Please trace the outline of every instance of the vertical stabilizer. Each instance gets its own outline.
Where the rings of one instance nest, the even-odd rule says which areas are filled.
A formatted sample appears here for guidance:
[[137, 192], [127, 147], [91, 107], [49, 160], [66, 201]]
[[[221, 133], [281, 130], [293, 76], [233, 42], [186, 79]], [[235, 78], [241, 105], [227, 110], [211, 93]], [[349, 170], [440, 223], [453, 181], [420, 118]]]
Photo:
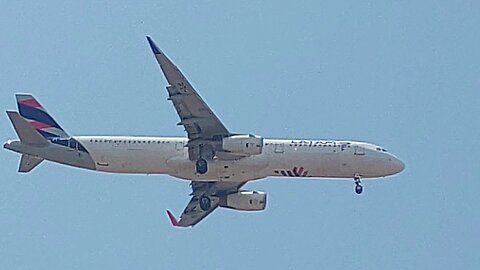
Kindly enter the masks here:
[[37, 130], [41, 135], [47, 139], [58, 137], [65, 138], [69, 136], [63, 129], [45, 109], [32, 95], [28, 94], [16, 94], [16, 98], [19, 112], [21, 116], [27, 120], [33, 128]]

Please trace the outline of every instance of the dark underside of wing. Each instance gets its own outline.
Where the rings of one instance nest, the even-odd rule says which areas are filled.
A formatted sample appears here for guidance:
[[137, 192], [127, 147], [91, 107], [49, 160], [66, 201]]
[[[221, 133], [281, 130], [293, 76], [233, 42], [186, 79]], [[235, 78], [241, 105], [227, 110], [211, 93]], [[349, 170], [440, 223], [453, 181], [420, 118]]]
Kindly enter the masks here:
[[[192, 190], [192, 197], [190, 201], [184, 210], [178, 221], [175, 225], [182, 227], [194, 226], [211, 213], [220, 205], [220, 197], [232, 193], [237, 192], [246, 182], [238, 183], [212, 182], [191, 182]], [[203, 209], [201, 206], [201, 200], [203, 196], [207, 196], [210, 202], [210, 207], [207, 209]]]

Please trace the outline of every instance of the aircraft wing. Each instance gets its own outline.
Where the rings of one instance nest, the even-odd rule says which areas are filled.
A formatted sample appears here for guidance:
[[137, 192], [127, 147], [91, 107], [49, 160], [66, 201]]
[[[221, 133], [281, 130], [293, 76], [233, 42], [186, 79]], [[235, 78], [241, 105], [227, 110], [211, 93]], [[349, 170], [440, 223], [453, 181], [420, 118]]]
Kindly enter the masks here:
[[[168, 216], [173, 226], [183, 227], [194, 226], [211, 213], [219, 206], [221, 206], [221, 201], [223, 197], [230, 193], [236, 192], [247, 182], [236, 183], [214, 182], [191, 182], [192, 192], [190, 195], [193, 196], [181, 215], [178, 221], [171, 212], [167, 210]], [[203, 196], [209, 197], [210, 203], [210, 208], [206, 210], [203, 210], [200, 205], [200, 201]]]
[[231, 134], [208, 106], [177, 67], [156, 45], [151, 38], [147, 36], [147, 39], [156, 59], [160, 66], [162, 71], [168, 82], [167, 90], [169, 95], [169, 100], [171, 100], [180, 118], [178, 125], [183, 125], [187, 133], [190, 140], [212, 140], [216, 138], [222, 138]]

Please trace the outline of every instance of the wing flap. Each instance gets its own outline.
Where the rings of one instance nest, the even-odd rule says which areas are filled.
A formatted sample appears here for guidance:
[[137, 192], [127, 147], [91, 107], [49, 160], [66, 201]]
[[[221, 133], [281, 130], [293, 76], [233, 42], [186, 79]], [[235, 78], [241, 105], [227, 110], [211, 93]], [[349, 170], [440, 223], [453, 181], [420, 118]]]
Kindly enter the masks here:
[[194, 196], [189, 203], [181, 215], [178, 221], [177, 226], [183, 227], [194, 226], [206, 217], [215, 210], [218, 206], [220, 201], [218, 197], [210, 197], [211, 202], [211, 206], [207, 211], [201, 210], [199, 197]]
[[[243, 186], [246, 182], [237, 183], [215, 182], [192, 182], [191, 183], [192, 188], [191, 199], [178, 220], [174, 216], [171, 212], [167, 210], [167, 214], [173, 226], [180, 227], [184, 227], [193, 226], [197, 224], [220, 206], [220, 197], [236, 191]], [[200, 205], [200, 200], [203, 196], [207, 196], [210, 200], [210, 207], [204, 211]]]

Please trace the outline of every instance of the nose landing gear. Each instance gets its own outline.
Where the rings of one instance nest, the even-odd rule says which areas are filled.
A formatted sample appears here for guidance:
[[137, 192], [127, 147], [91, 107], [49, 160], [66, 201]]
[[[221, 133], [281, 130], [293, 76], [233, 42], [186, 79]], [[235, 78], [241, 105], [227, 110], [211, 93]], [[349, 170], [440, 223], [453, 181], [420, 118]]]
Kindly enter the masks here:
[[361, 184], [361, 179], [360, 175], [356, 174], [354, 177], [355, 185], [355, 190], [356, 194], [361, 194], [363, 191], [363, 186]]
[[360, 184], [356, 184], [355, 189], [356, 194], [361, 194], [363, 191], [363, 186]]

